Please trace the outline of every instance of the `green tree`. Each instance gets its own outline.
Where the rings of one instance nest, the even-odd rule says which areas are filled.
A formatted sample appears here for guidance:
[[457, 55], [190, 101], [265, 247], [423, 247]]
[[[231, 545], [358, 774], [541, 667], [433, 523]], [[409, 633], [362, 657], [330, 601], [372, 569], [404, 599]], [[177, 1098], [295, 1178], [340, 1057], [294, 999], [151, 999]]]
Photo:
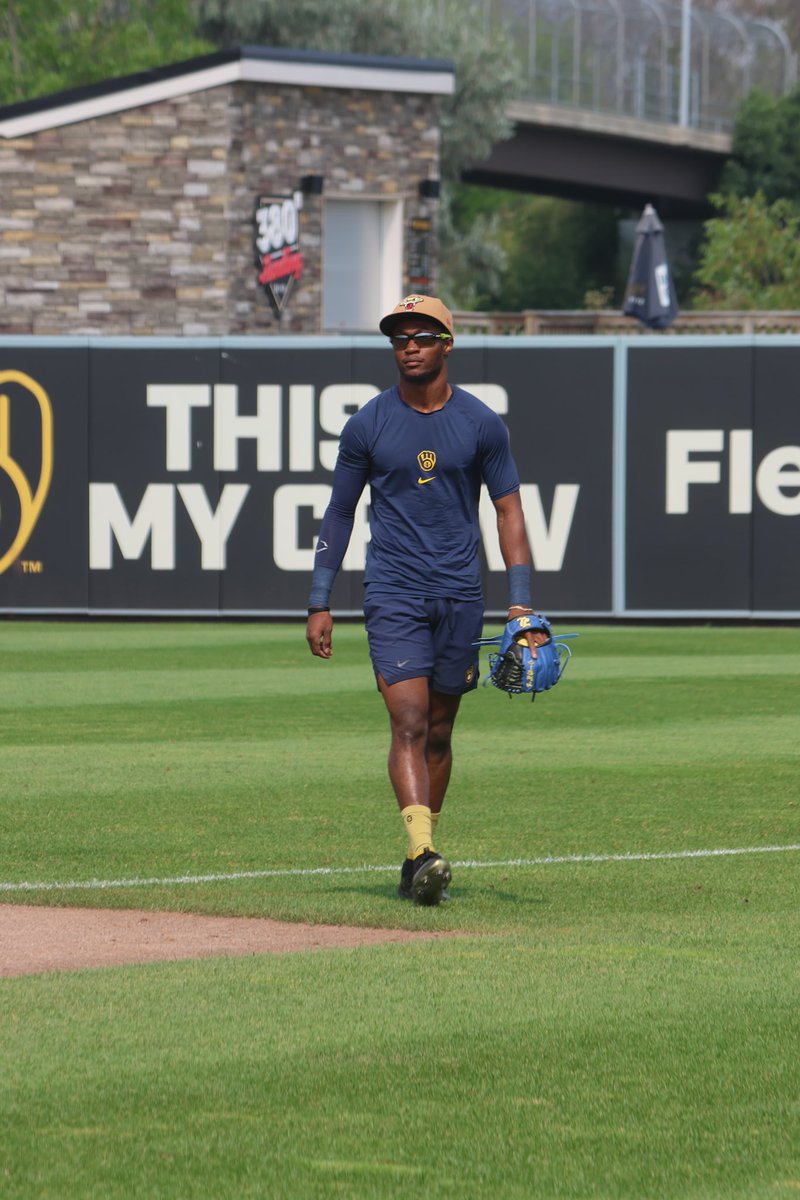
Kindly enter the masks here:
[[696, 289], [692, 297], [693, 307], [731, 309], [788, 309], [800, 307], [800, 251], [797, 247], [800, 217], [800, 87], [779, 99], [754, 90], [741, 107], [734, 128], [732, 155], [723, 172], [720, 183], [721, 193], [711, 197], [719, 215], [706, 223], [694, 281]]
[[[527, 308], [582, 308], [588, 291], [604, 296], [615, 283], [617, 271], [617, 212], [612, 208], [553, 198], [463, 185], [456, 193], [453, 209], [454, 232], [452, 238], [461, 272], [454, 282], [460, 302], [471, 308], [517, 311]], [[468, 274], [471, 262], [462, 263], [459, 257], [460, 240], [477, 236], [496, 242], [499, 249], [499, 269], [478, 271], [473, 277]]]
[[693, 298], [694, 307], [700, 309], [743, 310], [788, 310], [800, 308], [800, 211], [789, 200], [779, 199], [770, 204], [761, 191], [752, 197], [718, 196], [711, 197], [721, 215], [707, 222], [699, 266], [695, 278], [698, 288]]
[[4, 0], [0, 9], [0, 103], [7, 104], [196, 56], [215, 48], [195, 35], [195, 17], [186, 0], [60, 0]]
[[732, 156], [726, 166], [720, 183], [723, 194], [745, 197], [761, 191], [769, 204], [783, 197], [800, 206], [800, 86], [778, 100], [760, 91], [753, 91], [739, 110], [734, 130]]
[[499, 212], [478, 212], [472, 221], [455, 220], [454, 211], [461, 189], [455, 184], [449, 191], [440, 214], [439, 230], [440, 242], [440, 273], [439, 294], [453, 308], [477, 311], [492, 305], [491, 297], [501, 294], [508, 262], [501, 238], [502, 218]]
[[373, 0], [296, 0], [289, 4], [284, 0], [192, 0], [199, 33], [221, 48], [249, 44], [424, 58], [441, 58], [455, 63], [455, 94], [443, 102], [441, 166], [444, 179], [452, 184], [466, 163], [486, 156], [495, 142], [511, 132], [505, 109], [519, 87], [511, 49], [510, 34], [504, 23], [488, 24], [481, 0], [384, 0], [379, 5]]
[[617, 212], [609, 206], [598, 206], [549, 197], [526, 197], [515, 218], [506, 222], [504, 243], [509, 263], [502, 296], [495, 297], [496, 303], [513, 310], [531, 308], [576, 309], [584, 306], [587, 291], [600, 292], [614, 282], [617, 266]]

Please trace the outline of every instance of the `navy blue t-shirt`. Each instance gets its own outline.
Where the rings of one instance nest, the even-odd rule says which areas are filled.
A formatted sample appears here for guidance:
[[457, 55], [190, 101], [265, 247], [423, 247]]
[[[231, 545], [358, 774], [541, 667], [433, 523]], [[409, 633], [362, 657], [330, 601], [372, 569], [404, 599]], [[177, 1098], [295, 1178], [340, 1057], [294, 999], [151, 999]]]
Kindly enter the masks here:
[[355, 506], [367, 482], [371, 490], [370, 515], [371, 542], [368, 547], [365, 577], [368, 597], [387, 593], [465, 599], [481, 599], [478, 513], [481, 482], [485, 482], [493, 501], [519, 489], [518, 473], [510, 449], [508, 431], [498, 415], [470, 393], [456, 386], [444, 407], [428, 414], [405, 405], [396, 386], [380, 393], [348, 419], [341, 436], [331, 499], [321, 530], [316, 559], [319, 565], [338, 569], [345, 551]]

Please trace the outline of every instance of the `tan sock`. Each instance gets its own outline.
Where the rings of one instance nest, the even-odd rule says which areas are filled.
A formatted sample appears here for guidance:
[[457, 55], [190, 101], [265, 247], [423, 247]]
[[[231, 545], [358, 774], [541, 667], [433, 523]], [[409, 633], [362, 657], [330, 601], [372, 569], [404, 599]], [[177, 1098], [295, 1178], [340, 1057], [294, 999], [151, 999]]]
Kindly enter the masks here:
[[400, 810], [409, 841], [408, 858], [415, 858], [427, 848], [432, 848], [432, 834], [431, 811], [426, 805], [412, 805]]
[[435, 839], [439, 820], [442, 812], [435, 812], [431, 811], [432, 838]]

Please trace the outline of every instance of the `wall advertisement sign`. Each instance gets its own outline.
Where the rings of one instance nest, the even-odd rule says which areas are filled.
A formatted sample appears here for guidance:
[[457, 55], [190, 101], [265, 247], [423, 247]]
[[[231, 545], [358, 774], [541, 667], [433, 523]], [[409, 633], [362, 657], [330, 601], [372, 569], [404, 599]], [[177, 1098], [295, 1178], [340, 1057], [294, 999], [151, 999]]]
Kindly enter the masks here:
[[[316, 536], [328, 500], [339, 435], [348, 416], [394, 378], [394, 363], [382, 339], [14, 340], [0, 339], [0, 612], [38, 613], [252, 615], [283, 616], [304, 614]], [[503, 339], [460, 338], [453, 377], [504, 416], [518, 463], [535, 573], [534, 603], [552, 616], [800, 616], [797, 556], [792, 554], [800, 511], [800, 452], [794, 417], [800, 350], [797, 339], [733, 339], [681, 346], [656, 339]], [[364, 494], [332, 600], [339, 615], [361, 613], [362, 570], [369, 536], [369, 496]], [[489, 613], [503, 612], [507, 588], [490, 500], [481, 501], [484, 588]]]
[[632, 613], [787, 616], [800, 615], [800, 561], [796, 551], [800, 522], [800, 428], [796, 419], [800, 346], [797, 339], [764, 338], [730, 345], [725, 339], [700, 345], [630, 347], [627, 356], [625, 610]]
[[300, 216], [303, 205], [303, 193], [298, 191], [291, 194], [264, 194], [257, 197], [255, 211], [255, 261], [259, 283], [264, 289], [276, 316], [280, 317], [289, 299], [294, 285], [302, 275], [303, 259], [300, 249]]

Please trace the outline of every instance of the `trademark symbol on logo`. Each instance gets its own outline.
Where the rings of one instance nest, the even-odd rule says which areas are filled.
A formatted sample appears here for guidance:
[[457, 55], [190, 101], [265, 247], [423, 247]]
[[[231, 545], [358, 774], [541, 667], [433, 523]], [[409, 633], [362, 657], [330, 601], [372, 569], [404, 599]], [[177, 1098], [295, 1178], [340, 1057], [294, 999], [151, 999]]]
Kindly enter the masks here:
[[30, 575], [39, 575], [43, 574], [44, 566], [43, 562], [38, 560], [21, 560], [21, 566], [23, 574]]

